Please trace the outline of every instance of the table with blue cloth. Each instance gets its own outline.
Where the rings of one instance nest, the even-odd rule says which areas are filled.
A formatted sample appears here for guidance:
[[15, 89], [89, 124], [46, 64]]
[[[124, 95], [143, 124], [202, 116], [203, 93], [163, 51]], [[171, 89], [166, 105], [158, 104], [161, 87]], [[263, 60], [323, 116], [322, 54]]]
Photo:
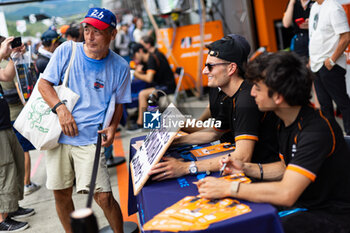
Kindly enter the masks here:
[[[171, 179], [163, 181], [158, 181], [154, 182], [150, 180], [148, 181], [136, 197], [133, 194], [133, 188], [130, 170], [129, 168], [129, 198], [128, 209], [129, 215], [139, 212], [139, 218], [141, 226], [168, 207], [174, 204], [186, 196], [194, 196], [198, 195], [197, 186], [193, 182], [205, 177], [206, 173], [200, 173], [195, 176], [189, 175], [178, 178]], [[247, 202], [249, 201], [239, 200], [243, 203], [249, 206], [252, 211], [248, 213], [215, 223], [211, 224], [208, 229], [204, 230], [206, 232], [219, 233], [230, 233], [234, 232], [241, 233], [283, 233], [283, 231], [280, 219], [275, 208], [269, 204]], [[133, 144], [137, 141], [143, 140], [145, 136], [131, 138], [130, 144], [130, 161], [137, 150], [131, 146]], [[211, 174], [213, 176], [219, 176], [218, 172]], [[189, 231], [192, 233], [204, 231]], [[160, 232], [158, 231], [146, 231], [149, 232]]]

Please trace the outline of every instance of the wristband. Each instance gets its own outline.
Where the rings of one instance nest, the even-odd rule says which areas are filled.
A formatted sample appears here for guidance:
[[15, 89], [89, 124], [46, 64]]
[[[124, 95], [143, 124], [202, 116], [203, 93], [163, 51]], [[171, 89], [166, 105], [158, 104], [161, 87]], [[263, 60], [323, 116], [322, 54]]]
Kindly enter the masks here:
[[231, 181], [230, 190], [232, 196], [233, 196], [238, 193], [239, 188], [240, 184], [241, 183], [237, 181], [233, 181], [232, 183]]
[[55, 114], [57, 114], [56, 110], [60, 105], [64, 104], [64, 103], [60, 101], [61, 102], [59, 102], [50, 110]]
[[332, 57], [329, 57], [329, 62], [332, 67], [335, 66], [336, 63], [330, 58]]
[[258, 163], [258, 164], [260, 171], [260, 180], [263, 180], [263, 168], [261, 164], [262, 163]]

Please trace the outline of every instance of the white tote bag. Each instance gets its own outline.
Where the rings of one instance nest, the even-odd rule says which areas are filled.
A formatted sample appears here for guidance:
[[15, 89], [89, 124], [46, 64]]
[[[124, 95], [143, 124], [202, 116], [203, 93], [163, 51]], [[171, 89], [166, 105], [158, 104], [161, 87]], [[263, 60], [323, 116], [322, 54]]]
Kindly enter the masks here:
[[[34, 89], [28, 101], [17, 118], [14, 124], [14, 128], [30, 141], [37, 150], [46, 150], [54, 148], [58, 145], [58, 140], [62, 131], [59, 121], [58, 116], [52, 112], [50, 108], [42, 97], [38, 89], [38, 85], [35, 85]], [[71, 112], [73, 109], [80, 96], [67, 87], [68, 84], [69, 72], [75, 57], [76, 49], [76, 44], [72, 41], [72, 52], [69, 64], [65, 73], [62, 85], [54, 86], [54, 88], [60, 100], [65, 103], [67, 109]], [[41, 78], [37, 82], [38, 84]]]

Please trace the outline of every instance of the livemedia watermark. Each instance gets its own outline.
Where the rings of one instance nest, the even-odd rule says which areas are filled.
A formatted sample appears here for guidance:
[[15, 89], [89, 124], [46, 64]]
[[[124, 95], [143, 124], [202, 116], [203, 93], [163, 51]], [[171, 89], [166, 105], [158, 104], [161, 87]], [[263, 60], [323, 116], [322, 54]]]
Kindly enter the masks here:
[[158, 110], [155, 112], [150, 112], [148, 111], [144, 112], [143, 123], [143, 128], [146, 129], [160, 129], [161, 127], [168, 128], [189, 128], [193, 127], [202, 128], [220, 128], [221, 126], [221, 121], [219, 120], [215, 120], [214, 118], [210, 118], [204, 121], [198, 120], [195, 119], [190, 116], [186, 116], [182, 115], [181, 116], [173, 115], [169, 115], [165, 118], [162, 118], [162, 112], [161, 114]]

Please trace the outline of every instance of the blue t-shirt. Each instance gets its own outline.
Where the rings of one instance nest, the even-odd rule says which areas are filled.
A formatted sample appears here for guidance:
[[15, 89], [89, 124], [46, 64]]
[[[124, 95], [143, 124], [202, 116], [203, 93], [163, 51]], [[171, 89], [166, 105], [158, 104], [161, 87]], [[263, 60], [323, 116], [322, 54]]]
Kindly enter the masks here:
[[[108, 55], [103, 60], [97, 60], [89, 58], [85, 53], [83, 47], [83, 43], [77, 43], [77, 48], [74, 60], [69, 75], [68, 87], [80, 96], [72, 112], [78, 128], [78, 136], [72, 137], [62, 134], [60, 135], [59, 143], [68, 144], [76, 146], [82, 146], [96, 143], [97, 139], [97, 133], [99, 125], [103, 123], [104, 117], [113, 92], [117, 94], [115, 102], [119, 104], [131, 102], [131, 83], [128, 63], [118, 55], [110, 50]], [[71, 53], [72, 47], [71, 42], [65, 42], [56, 49], [43, 75], [44, 79], [56, 85], [63, 81], [65, 72], [71, 57]]]

